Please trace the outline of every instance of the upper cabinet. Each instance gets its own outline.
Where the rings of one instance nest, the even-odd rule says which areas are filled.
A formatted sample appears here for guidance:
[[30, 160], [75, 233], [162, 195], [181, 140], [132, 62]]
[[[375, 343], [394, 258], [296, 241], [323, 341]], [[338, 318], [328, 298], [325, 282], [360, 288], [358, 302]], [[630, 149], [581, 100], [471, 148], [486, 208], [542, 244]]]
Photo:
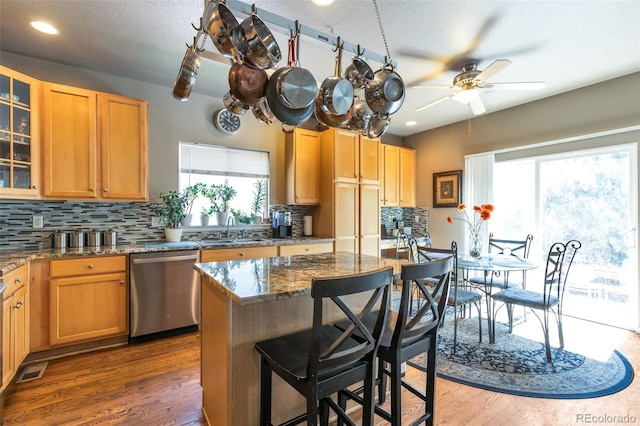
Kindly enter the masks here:
[[304, 129], [296, 129], [292, 134], [287, 136], [286, 141], [286, 168], [287, 190], [287, 204], [294, 205], [313, 205], [320, 204], [320, 134], [316, 131]]
[[0, 66], [0, 198], [35, 199], [40, 197], [40, 146], [39, 123], [39, 81], [4, 67]]
[[415, 177], [415, 150], [401, 147], [383, 144], [380, 149], [381, 157], [381, 168], [383, 176], [382, 205], [390, 207], [415, 207], [416, 178]]
[[66, 199], [121, 200], [143, 201], [148, 199], [148, 143], [147, 102], [98, 92], [50, 83], [43, 83], [43, 129], [43, 196], [47, 198]]

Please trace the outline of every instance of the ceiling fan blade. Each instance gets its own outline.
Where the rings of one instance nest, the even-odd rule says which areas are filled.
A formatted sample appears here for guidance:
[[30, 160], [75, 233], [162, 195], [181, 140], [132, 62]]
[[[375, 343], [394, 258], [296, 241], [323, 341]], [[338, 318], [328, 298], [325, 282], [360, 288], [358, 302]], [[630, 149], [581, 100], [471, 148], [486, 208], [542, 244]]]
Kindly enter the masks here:
[[540, 90], [546, 87], [546, 82], [511, 82], [509, 83], [494, 83], [488, 84], [485, 88], [489, 90]]
[[415, 84], [417, 85], [413, 85], [409, 86], [412, 88], [419, 89], [454, 89], [458, 88], [456, 86], [444, 85], [437, 85], [419, 84]]
[[473, 79], [476, 81], [486, 81], [494, 75], [506, 67], [511, 64], [511, 60], [503, 59], [496, 60], [481, 72]]
[[449, 99], [455, 95], [453, 94], [449, 94], [449, 95], [442, 97], [422, 106], [416, 109], [416, 112], [418, 112], [428, 108], [446, 100]]
[[487, 111], [480, 97], [476, 96], [469, 104], [472, 110], [474, 115], [480, 115]]

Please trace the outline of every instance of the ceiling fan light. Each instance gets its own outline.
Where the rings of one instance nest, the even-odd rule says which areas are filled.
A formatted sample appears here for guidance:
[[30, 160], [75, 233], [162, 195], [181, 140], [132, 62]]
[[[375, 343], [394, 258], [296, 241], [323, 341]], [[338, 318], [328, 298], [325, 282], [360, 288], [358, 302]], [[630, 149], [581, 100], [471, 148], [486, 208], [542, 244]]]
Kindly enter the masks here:
[[311, 0], [312, 2], [313, 3], [319, 6], [327, 6], [333, 3], [335, 1], [333, 0]]
[[476, 88], [473, 89], [463, 90], [453, 95], [453, 99], [461, 103], [465, 104], [469, 104], [475, 100], [480, 94], [480, 89]]
[[60, 32], [57, 28], [50, 24], [46, 22], [42, 21], [29, 21], [29, 24], [36, 30], [46, 34], [52, 35], [56, 35], [60, 33]]

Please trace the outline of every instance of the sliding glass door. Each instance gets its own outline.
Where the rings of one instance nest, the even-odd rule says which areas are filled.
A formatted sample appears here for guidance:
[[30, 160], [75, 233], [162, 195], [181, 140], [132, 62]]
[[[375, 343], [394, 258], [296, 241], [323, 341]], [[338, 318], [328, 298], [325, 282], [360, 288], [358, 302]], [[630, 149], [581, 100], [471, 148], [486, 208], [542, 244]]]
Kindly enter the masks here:
[[[496, 209], [490, 228], [495, 235], [521, 237], [531, 233], [535, 236], [531, 258], [542, 266], [549, 246], [556, 241], [579, 240], [582, 244], [570, 274], [565, 293], [564, 314], [634, 330], [638, 325], [638, 257], [636, 232], [638, 191], [636, 187], [636, 154], [634, 146], [621, 146], [513, 161], [497, 162], [494, 169], [494, 189]], [[528, 277], [527, 288], [541, 288], [544, 270], [540, 267]]]

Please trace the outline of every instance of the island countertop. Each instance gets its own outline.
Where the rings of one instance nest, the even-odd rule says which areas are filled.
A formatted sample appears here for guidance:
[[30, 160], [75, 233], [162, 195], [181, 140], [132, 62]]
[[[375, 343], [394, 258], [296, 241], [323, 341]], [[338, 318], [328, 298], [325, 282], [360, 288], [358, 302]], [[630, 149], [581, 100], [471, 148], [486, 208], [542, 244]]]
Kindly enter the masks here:
[[389, 259], [343, 252], [333, 253], [264, 258], [205, 263], [198, 263], [193, 266], [204, 279], [227, 295], [233, 301], [241, 305], [294, 297], [310, 294], [311, 280], [315, 278], [338, 276], [362, 273], [389, 266], [393, 266], [395, 271], [399, 272], [399, 261], [395, 259]]

